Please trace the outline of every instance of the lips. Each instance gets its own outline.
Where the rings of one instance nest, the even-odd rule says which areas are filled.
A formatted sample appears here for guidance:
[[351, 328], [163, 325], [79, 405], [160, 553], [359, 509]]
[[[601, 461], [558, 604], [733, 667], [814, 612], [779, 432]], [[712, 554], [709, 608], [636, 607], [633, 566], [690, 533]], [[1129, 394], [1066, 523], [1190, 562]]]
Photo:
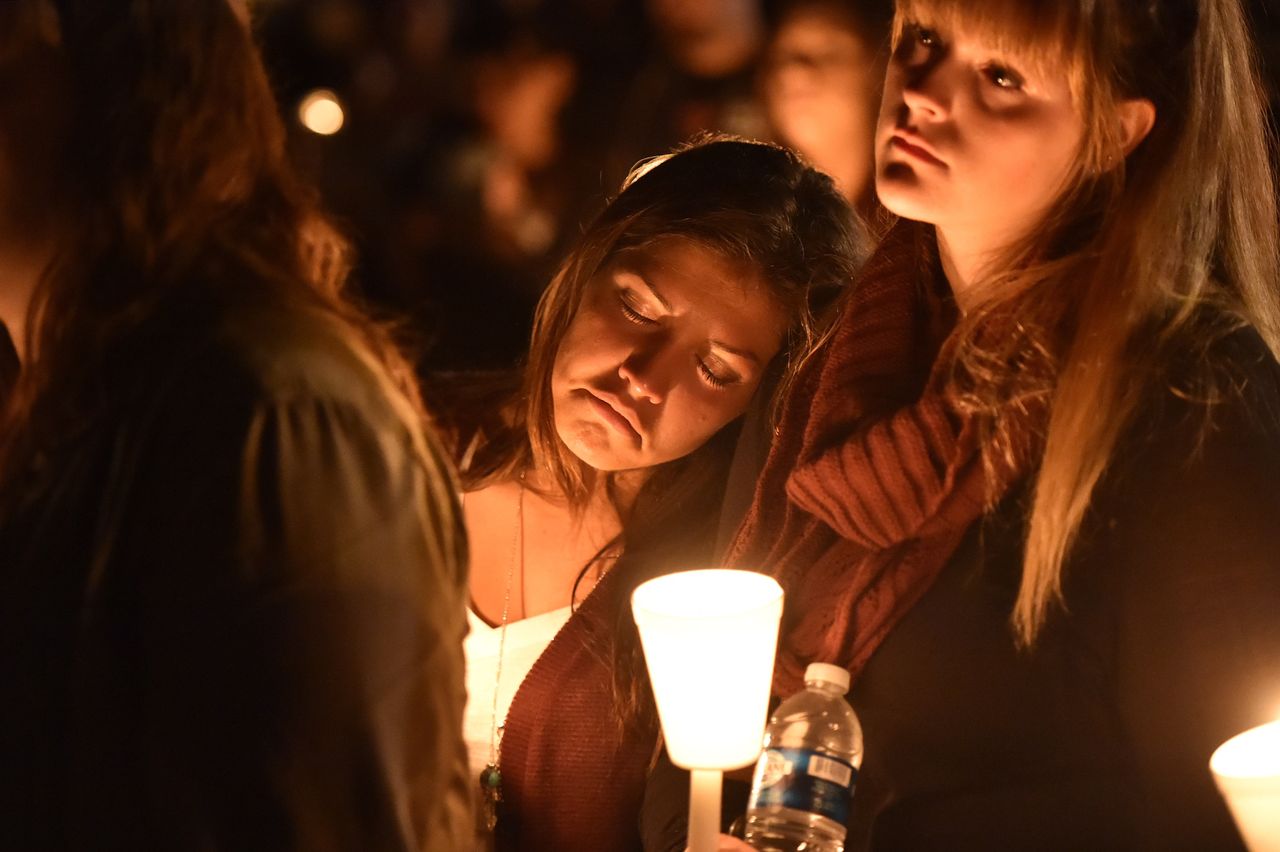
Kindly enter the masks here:
[[944, 166], [946, 164], [918, 139], [909, 139], [900, 133], [892, 136], [890, 142], [895, 148], [914, 158], [933, 165]]
[[590, 390], [585, 390], [586, 400], [602, 419], [621, 434], [639, 444], [643, 440], [638, 424], [636, 413], [619, 398], [606, 392]]

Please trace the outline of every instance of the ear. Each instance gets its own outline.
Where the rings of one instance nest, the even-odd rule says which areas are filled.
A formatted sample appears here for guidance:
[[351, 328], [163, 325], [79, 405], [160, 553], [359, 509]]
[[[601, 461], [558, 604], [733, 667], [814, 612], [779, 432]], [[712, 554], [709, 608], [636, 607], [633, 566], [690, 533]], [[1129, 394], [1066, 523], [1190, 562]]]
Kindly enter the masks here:
[[1156, 117], [1156, 109], [1152, 101], [1143, 98], [1121, 100], [1117, 106], [1117, 119], [1119, 124], [1120, 138], [1124, 155], [1128, 156], [1147, 136], [1154, 125]]

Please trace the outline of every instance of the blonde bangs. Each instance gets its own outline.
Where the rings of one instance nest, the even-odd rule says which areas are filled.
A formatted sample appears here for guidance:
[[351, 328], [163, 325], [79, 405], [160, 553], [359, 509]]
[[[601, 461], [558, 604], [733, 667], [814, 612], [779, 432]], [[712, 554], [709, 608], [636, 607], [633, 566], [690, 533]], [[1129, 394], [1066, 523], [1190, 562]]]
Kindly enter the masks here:
[[1074, 98], [1078, 105], [1083, 91], [1083, 73], [1089, 62], [1085, 54], [1090, 42], [1085, 29], [1079, 4], [1074, 2], [1046, 2], [1034, 0], [898, 0], [893, 27], [893, 45], [895, 50], [907, 27], [912, 24], [946, 33], [962, 33], [989, 46], [1021, 67], [1040, 74], [1067, 73]]

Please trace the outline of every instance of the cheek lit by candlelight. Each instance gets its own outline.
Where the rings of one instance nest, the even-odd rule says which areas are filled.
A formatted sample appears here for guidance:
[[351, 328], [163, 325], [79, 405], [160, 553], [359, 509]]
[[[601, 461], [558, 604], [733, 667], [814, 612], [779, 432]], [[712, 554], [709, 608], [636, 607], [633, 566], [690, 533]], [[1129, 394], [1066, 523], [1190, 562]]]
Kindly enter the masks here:
[[345, 118], [343, 107], [333, 92], [321, 89], [309, 93], [301, 102], [298, 109], [299, 120], [309, 130], [320, 135], [333, 135], [342, 128]]

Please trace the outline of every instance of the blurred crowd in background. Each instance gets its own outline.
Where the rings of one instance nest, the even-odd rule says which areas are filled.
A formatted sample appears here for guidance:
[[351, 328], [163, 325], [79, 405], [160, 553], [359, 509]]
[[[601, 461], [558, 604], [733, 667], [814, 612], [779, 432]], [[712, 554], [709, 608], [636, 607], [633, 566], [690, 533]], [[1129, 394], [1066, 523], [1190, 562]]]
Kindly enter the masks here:
[[[368, 300], [389, 317], [401, 319], [424, 371], [505, 368], [523, 354], [534, 305], [566, 248], [635, 164], [703, 131], [722, 131], [791, 145], [834, 178], [842, 191], [865, 208], [870, 202], [872, 135], [892, 11], [892, 0], [257, 0], [254, 11], [270, 70], [290, 126], [297, 157], [358, 249], [357, 282]], [[1254, 0], [1255, 25], [1272, 81], [1280, 64], [1280, 0]]]

